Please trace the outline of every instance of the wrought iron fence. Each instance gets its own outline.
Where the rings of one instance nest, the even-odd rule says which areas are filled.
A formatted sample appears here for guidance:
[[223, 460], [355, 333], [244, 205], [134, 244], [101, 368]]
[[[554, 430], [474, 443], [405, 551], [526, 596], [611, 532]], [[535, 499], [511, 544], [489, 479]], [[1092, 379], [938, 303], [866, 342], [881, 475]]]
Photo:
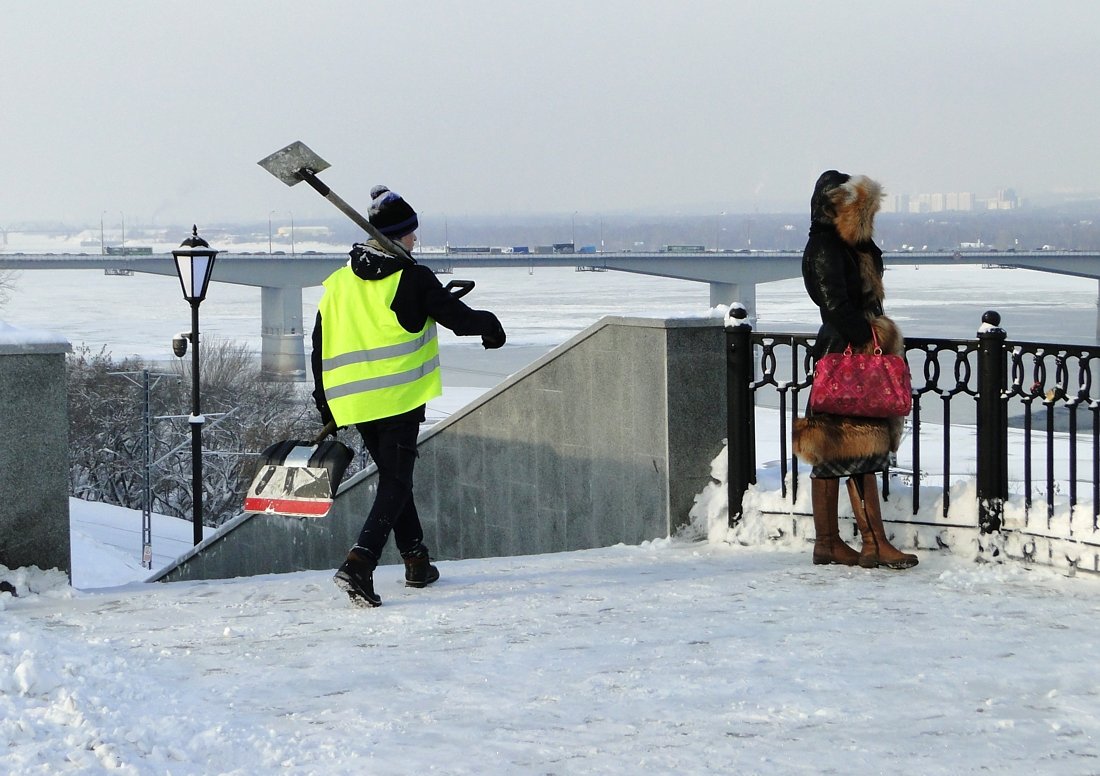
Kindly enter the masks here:
[[[1011, 497], [1022, 497], [1026, 527], [1049, 529], [1059, 506], [1068, 506], [1069, 531], [1096, 530], [1100, 521], [1100, 401], [1091, 377], [1100, 360], [1100, 347], [1009, 341], [997, 313], [987, 311], [975, 339], [906, 338], [905, 355], [912, 377], [914, 399], [894, 468], [883, 474], [882, 492], [888, 498], [891, 479], [911, 485], [912, 514], [920, 512], [922, 488], [937, 488], [942, 494], [942, 520], [935, 525], [948, 526], [952, 481], [973, 478], [977, 484], [978, 526], [983, 533], [995, 532], [1002, 527], [1004, 504]], [[804, 412], [812, 380], [814, 336], [801, 334], [753, 332], [736, 307], [727, 326], [727, 387], [730, 524], [741, 518], [744, 491], [756, 480], [757, 440], [772, 434], [770, 444], [778, 443], [782, 495], [796, 502], [800, 463], [790, 448], [792, 422]], [[776, 428], [757, 428], [756, 408], [762, 402], [776, 409]]]

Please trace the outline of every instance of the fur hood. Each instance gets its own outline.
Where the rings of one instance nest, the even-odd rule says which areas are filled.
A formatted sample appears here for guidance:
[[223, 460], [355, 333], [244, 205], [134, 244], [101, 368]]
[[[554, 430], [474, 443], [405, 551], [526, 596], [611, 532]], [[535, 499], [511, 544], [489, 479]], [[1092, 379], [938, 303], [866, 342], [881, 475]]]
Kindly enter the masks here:
[[835, 210], [834, 226], [843, 240], [853, 246], [870, 241], [873, 236], [873, 227], [874, 217], [880, 208], [883, 192], [880, 184], [865, 176], [854, 176], [844, 183], [832, 190], [829, 194]]
[[811, 215], [812, 229], [831, 226], [847, 244], [854, 246], [872, 241], [874, 216], [880, 210], [883, 193], [881, 185], [867, 176], [850, 176], [832, 169], [822, 174], [817, 181], [811, 199]]

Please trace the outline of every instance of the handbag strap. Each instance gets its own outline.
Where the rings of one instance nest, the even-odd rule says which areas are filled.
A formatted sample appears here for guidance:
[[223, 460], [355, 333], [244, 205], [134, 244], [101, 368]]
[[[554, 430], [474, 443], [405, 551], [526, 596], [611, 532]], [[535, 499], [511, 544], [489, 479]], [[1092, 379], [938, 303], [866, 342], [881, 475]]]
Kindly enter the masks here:
[[[872, 326], [873, 355], [881, 356], [883, 352], [879, 344], [874, 326]], [[843, 355], [848, 356], [853, 355], [850, 341], [843, 352]]]

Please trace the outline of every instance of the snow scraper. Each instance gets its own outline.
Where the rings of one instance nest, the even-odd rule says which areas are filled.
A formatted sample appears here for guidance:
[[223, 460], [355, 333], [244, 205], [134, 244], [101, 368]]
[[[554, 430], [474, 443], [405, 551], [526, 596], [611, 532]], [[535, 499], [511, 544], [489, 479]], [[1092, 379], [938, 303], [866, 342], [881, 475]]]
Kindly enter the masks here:
[[274, 443], [263, 451], [261, 465], [245, 497], [243, 511], [303, 517], [323, 517], [329, 512], [342, 477], [354, 454], [348, 446], [338, 440], [325, 438], [335, 431], [335, 423], [329, 423], [313, 441], [297, 440], [285, 440]]

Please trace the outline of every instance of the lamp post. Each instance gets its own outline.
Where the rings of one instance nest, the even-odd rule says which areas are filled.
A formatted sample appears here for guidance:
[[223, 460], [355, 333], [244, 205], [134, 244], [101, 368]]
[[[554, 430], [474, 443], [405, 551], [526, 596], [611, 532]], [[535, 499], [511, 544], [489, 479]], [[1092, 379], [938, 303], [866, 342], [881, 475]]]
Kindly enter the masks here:
[[272, 215], [277, 211], [271, 210], [268, 217], [268, 233], [269, 255], [273, 254], [272, 253]]
[[181, 247], [172, 251], [185, 300], [191, 305], [192, 321], [190, 337], [192, 348], [192, 412], [189, 418], [192, 436], [193, 512], [193, 526], [194, 544], [198, 545], [202, 540], [202, 456], [201, 433], [204, 419], [200, 412], [199, 337], [199, 306], [205, 297], [218, 251], [210, 248], [208, 243], [197, 235], [197, 226], [193, 226], [192, 236], [181, 243]]

